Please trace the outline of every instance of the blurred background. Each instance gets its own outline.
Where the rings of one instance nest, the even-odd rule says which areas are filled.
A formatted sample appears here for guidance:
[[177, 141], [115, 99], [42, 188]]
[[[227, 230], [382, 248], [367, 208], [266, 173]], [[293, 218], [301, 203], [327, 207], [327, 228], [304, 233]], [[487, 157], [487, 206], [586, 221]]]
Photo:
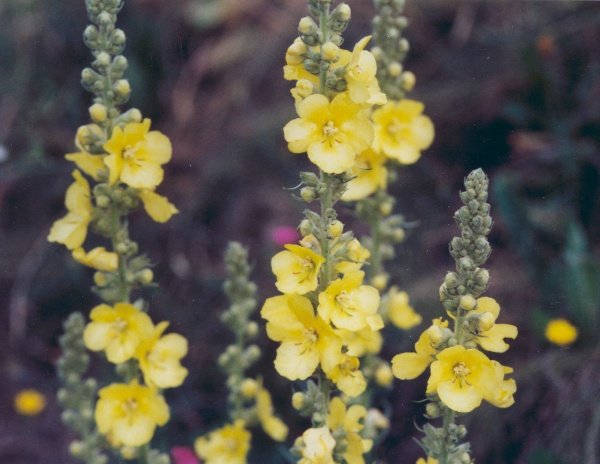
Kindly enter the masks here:
[[[447, 243], [458, 231], [452, 220], [463, 178], [472, 168], [483, 167], [492, 180], [493, 253], [488, 265], [492, 278], [488, 295], [497, 299], [503, 308], [501, 321], [518, 325], [521, 334], [499, 361], [515, 368], [518, 387], [515, 406], [505, 411], [484, 406], [466, 420], [477, 463], [592, 464], [600, 462], [600, 352], [598, 348], [600, 319], [600, 3], [572, 1], [500, 1], [408, 0], [410, 54], [406, 65], [418, 76], [413, 97], [423, 101], [436, 129], [436, 141], [416, 165], [403, 169], [392, 191], [398, 197], [398, 210], [419, 226], [411, 230], [391, 267], [395, 282], [410, 293], [413, 305], [426, 319], [441, 314], [437, 288], [452, 265]], [[268, 260], [279, 248], [272, 238], [277, 227], [298, 225], [303, 207], [283, 188], [298, 185], [298, 171], [309, 168], [305, 157], [288, 154], [281, 127], [295, 115], [288, 83], [281, 77], [285, 50], [296, 35], [297, 20], [306, 12], [306, 0], [128, 0], [118, 22], [126, 32], [133, 105], [171, 138], [175, 151], [161, 189], [182, 212], [166, 225], [157, 225], [142, 213], [131, 219], [132, 236], [152, 259], [159, 288], [150, 295], [153, 320], [171, 319], [173, 329], [190, 339], [190, 353], [185, 362], [191, 373], [183, 387], [167, 394], [174, 418], [156, 440], [164, 446], [191, 446], [195, 437], [223, 423], [224, 377], [216, 365], [216, 356], [231, 340], [218, 318], [226, 303], [221, 292], [224, 246], [231, 239], [248, 246], [262, 298], [276, 293]], [[90, 96], [79, 86], [80, 70], [92, 60], [80, 37], [87, 21], [83, 0], [1, 0], [0, 5], [0, 370], [0, 463], [70, 463], [66, 450], [71, 437], [60, 421], [60, 411], [54, 398], [58, 385], [54, 369], [62, 320], [74, 310], [86, 312], [98, 302], [89, 289], [92, 272], [74, 263], [63, 247], [45, 242], [51, 222], [64, 214], [63, 200], [72, 167], [62, 157], [73, 150], [76, 127], [86, 122]], [[394, 426], [376, 454], [378, 463], [413, 463], [420, 454], [415, 426], [422, 423], [425, 376], [417, 381], [396, 382], [387, 399]], [[274, 344], [262, 337], [263, 357], [258, 368], [295, 436], [307, 425], [290, 410], [291, 384], [273, 373]], [[580, 329], [577, 341], [569, 348], [553, 346], [543, 336], [548, 319], [564, 317]], [[348, 44], [369, 33], [374, 9], [369, 0], [349, 0], [354, 18], [345, 36]], [[12, 403], [16, 392], [35, 387], [47, 397], [47, 408], [34, 418], [17, 414]], [[412, 348], [419, 328], [409, 333], [386, 330], [385, 358]], [[285, 462], [270, 441], [259, 432], [250, 462]], [[344, 218], [354, 225], [351, 209], [342, 207]], [[96, 374], [108, 373], [108, 367], [97, 362]], [[359, 236], [365, 229], [353, 225]]]

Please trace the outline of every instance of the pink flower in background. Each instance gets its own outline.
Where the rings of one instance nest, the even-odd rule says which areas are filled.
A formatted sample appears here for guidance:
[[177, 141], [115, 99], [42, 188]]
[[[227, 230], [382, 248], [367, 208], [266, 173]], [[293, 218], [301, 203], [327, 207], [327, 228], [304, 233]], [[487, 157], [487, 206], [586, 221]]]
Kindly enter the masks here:
[[171, 456], [174, 464], [200, 464], [200, 462], [191, 448], [181, 446], [179, 447], [173, 447], [171, 450]]
[[297, 230], [293, 227], [289, 226], [279, 226], [271, 229], [271, 238], [276, 245], [283, 246], [292, 243], [296, 243], [299, 239], [299, 234]]

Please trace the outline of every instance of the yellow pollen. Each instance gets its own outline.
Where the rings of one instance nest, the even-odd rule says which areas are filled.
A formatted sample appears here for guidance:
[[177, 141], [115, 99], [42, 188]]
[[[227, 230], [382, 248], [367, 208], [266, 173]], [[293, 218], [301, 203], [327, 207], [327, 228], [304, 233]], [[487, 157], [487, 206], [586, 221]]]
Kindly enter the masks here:
[[303, 332], [303, 338], [311, 344], [312, 344], [316, 343], [318, 339], [318, 335], [314, 329], [310, 328], [311, 329], [305, 329]]
[[388, 124], [387, 129], [388, 132], [393, 135], [396, 135], [403, 130], [404, 126], [404, 124], [400, 122], [397, 118], [393, 118], [390, 124]]
[[344, 290], [343, 290], [335, 297], [336, 301], [339, 305], [345, 307], [350, 303], [348, 293]]
[[338, 131], [338, 129], [337, 129], [332, 121], [328, 121], [324, 126], [323, 128], [323, 132], [326, 137], [329, 137], [335, 135]]
[[117, 318], [112, 324], [113, 328], [120, 332], [123, 332], [127, 327], [127, 321], [121, 318]]
[[123, 407], [124, 411], [129, 414], [136, 410], [138, 408], [138, 404], [137, 400], [133, 398], [129, 398], [124, 402]]
[[137, 151], [135, 146], [128, 145], [124, 148], [123, 153], [123, 158], [128, 159], [134, 158], [136, 154]]
[[470, 374], [470, 369], [462, 362], [460, 362], [453, 367], [453, 371], [456, 376], [461, 378], [465, 377]]

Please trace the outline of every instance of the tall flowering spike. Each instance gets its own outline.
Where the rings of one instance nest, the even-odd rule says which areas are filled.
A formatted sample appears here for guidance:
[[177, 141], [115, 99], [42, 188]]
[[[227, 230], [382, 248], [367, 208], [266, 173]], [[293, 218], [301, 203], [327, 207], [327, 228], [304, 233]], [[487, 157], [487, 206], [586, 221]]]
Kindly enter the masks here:
[[500, 306], [494, 299], [481, 296], [487, 288], [489, 277], [488, 271], [481, 267], [489, 257], [491, 250], [487, 238], [492, 226], [490, 206], [487, 202], [488, 180], [484, 172], [480, 168], [470, 173], [465, 182], [466, 189], [459, 195], [464, 205], [455, 213], [455, 219], [461, 231], [461, 236], [453, 238], [450, 245], [450, 252], [456, 262], [456, 271], [448, 272], [440, 289], [440, 300], [446, 312], [454, 322], [453, 329], [448, 328], [448, 323], [438, 319], [423, 333], [415, 346], [416, 352], [396, 355], [392, 361], [394, 375], [401, 379], [412, 379], [422, 374], [430, 366], [430, 374], [426, 393], [430, 401], [426, 408], [426, 417], [432, 420], [443, 416], [443, 427], [437, 428], [427, 423], [423, 428], [425, 435], [420, 442], [428, 456], [428, 460], [445, 464], [457, 462], [471, 463], [469, 443], [460, 443], [466, 434], [466, 428], [455, 424], [456, 413], [469, 413], [485, 401], [501, 409], [513, 405], [516, 386], [515, 380], [506, 377], [512, 373], [512, 369], [490, 358], [479, 349], [501, 354], [509, 348], [506, 339], [514, 339], [517, 335], [517, 328], [513, 325], [496, 323], [500, 313]]
[[[146, 311], [148, 305], [141, 297], [131, 304], [132, 292], [154, 284], [149, 259], [139, 252], [139, 246], [129, 237], [128, 216], [142, 207], [155, 222], [166, 222], [177, 212], [177, 208], [155, 191], [164, 178], [163, 165], [170, 160], [172, 153], [171, 143], [164, 134], [150, 129], [150, 122], [135, 108], [122, 112], [121, 108], [129, 99], [131, 87], [124, 75], [129, 62], [122, 54], [125, 44], [125, 33], [116, 27], [117, 15], [123, 5], [123, 0], [85, 0], [90, 22], [83, 35], [85, 43], [94, 56], [91, 66], [84, 69], [81, 75], [82, 85], [94, 95], [94, 102], [89, 108], [90, 123], [81, 126], [74, 137], [77, 150], [64, 156], [78, 168], [73, 171], [74, 182], [67, 190], [65, 201], [67, 214], [53, 224], [48, 237], [49, 241], [63, 244], [70, 250], [75, 261], [95, 270], [93, 289], [103, 301], [90, 312], [91, 321], [85, 326], [81, 316], [69, 318], [61, 345], [64, 351], [58, 365], [63, 386], [58, 395], [64, 408], [63, 419], [81, 438], [70, 445], [71, 455], [89, 464], [106, 464], [110, 451], [130, 460], [143, 453], [146, 462], [156, 464], [168, 461], [167, 456], [149, 447], [157, 426], [165, 425], [169, 417], [168, 406], [156, 388], [170, 388], [181, 385], [188, 372], [180, 363], [187, 352], [187, 341], [180, 334], [163, 334], [169, 323], [164, 322], [155, 327]], [[95, 405], [96, 379], [82, 379], [87, 359], [84, 348], [104, 354], [123, 381], [104, 386]], [[90, 249], [86, 240], [93, 235], [102, 244]]]
[[[377, 63], [371, 52], [365, 49], [371, 37], [362, 38], [350, 51], [342, 48], [342, 34], [348, 25], [351, 14], [349, 5], [329, 0], [308, 0], [310, 14], [299, 21], [298, 36], [287, 50], [283, 77], [297, 83], [291, 92], [298, 117], [287, 123], [283, 131], [290, 153], [305, 153], [319, 172], [301, 172], [300, 198], [307, 203], [318, 202], [317, 210], [307, 209], [299, 227], [302, 237], [298, 244], [290, 244], [272, 258], [272, 268], [280, 294], [267, 298], [261, 310], [269, 338], [279, 344], [273, 365], [279, 374], [289, 379], [306, 381], [304, 390], [295, 395], [294, 406], [303, 416], [310, 416], [312, 425], [296, 442], [294, 451], [302, 463], [362, 462], [370, 440], [362, 429], [348, 432], [348, 437], [342, 437], [343, 427], [331, 430], [335, 421], [328, 423], [331, 396], [337, 399], [333, 405], [359, 396], [366, 390], [367, 382], [359, 357], [380, 350], [383, 321], [378, 312], [380, 297], [377, 288], [365, 284], [363, 266], [368, 263], [369, 252], [338, 219], [335, 206], [347, 190], [352, 198], [374, 190], [387, 182], [385, 168], [381, 166], [383, 156], [372, 151], [374, 131], [370, 115], [374, 107], [388, 101], [377, 81]], [[375, 174], [366, 173], [376, 166]], [[362, 178], [352, 184], [353, 177]]]
[[[251, 268], [248, 262], [248, 252], [240, 243], [232, 242], [228, 245], [224, 258], [227, 276], [223, 287], [230, 304], [228, 309], [221, 315], [222, 322], [235, 334], [235, 341], [226, 348], [219, 358], [219, 364], [227, 375], [228, 400], [227, 409], [229, 424], [217, 430], [208, 433], [196, 439], [195, 446], [196, 453], [204, 462], [218, 464], [226, 462], [244, 464], [251, 445], [252, 436], [251, 429], [258, 425], [275, 441], [283, 441], [287, 438], [288, 427], [275, 413], [270, 393], [264, 386], [261, 378], [252, 378], [247, 376], [247, 370], [255, 364], [261, 354], [259, 347], [252, 342], [258, 334], [258, 324], [250, 319], [257, 308], [257, 287], [250, 279]], [[301, 273], [300, 278], [283, 280], [282, 285], [289, 285], [295, 290], [302, 289], [302, 281], [311, 279], [310, 275], [317, 271], [313, 269], [319, 262], [318, 255], [297, 250], [292, 246], [273, 259], [273, 269], [291, 269]]]

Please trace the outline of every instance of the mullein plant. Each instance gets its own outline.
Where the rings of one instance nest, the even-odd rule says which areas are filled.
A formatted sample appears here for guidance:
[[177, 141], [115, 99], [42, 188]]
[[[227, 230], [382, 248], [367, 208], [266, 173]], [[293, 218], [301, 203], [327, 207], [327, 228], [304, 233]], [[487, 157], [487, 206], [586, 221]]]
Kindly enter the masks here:
[[488, 287], [489, 273], [482, 265], [486, 262], [491, 252], [487, 238], [492, 226], [488, 196], [488, 180], [483, 170], [479, 169], [470, 173], [465, 181], [465, 190], [460, 195], [463, 205], [455, 214], [455, 219], [461, 231], [461, 237], [454, 237], [450, 243], [450, 252], [456, 263], [456, 271], [448, 272], [439, 290], [441, 303], [452, 324], [440, 317], [433, 320], [432, 325], [422, 333], [415, 345], [415, 352], [397, 354], [392, 361], [393, 374], [400, 379], [414, 379], [430, 368], [430, 374], [426, 391], [428, 401], [425, 416], [431, 421], [441, 418], [441, 426], [437, 427], [427, 422], [423, 428], [424, 436], [420, 443], [427, 456], [427, 462], [422, 457], [417, 463], [466, 464], [474, 462], [470, 455], [470, 444], [464, 441], [467, 431], [464, 425], [456, 423], [457, 417], [473, 411], [485, 401], [499, 408], [506, 408], [514, 403], [513, 395], [516, 391], [516, 381], [507, 377], [513, 370], [488, 357], [483, 351], [503, 354], [509, 347], [505, 340], [517, 338], [517, 329], [514, 325], [497, 323], [501, 307], [493, 298], [482, 296]]
[[280, 442], [286, 439], [288, 432], [287, 426], [275, 415], [271, 396], [260, 378], [252, 378], [246, 375], [246, 371], [255, 364], [261, 353], [259, 347], [251, 342], [255, 339], [259, 331], [258, 324], [250, 318], [257, 308], [256, 286], [250, 279], [250, 268], [247, 251], [241, 244], [232, 241], [226, 250], [225, 259], [227, 278], [224, 284], [224, 290], [230, 302], [229, 309], [222, 314], [222, 322], [234, 332], [235, 340], [219, 357], [219, 364], [227, 374], [228, 406], [229, 422], [223, 427], [197, 439], [195, 443], [196, 452], [206, 464], [246, 464], [252, 437], [249, 428], [258, 424], [274, 440]]
[[319, 172], [302, 172], [300, 196], [306, 203], [318, 202], [317, 211], [306, 209], [299, 229], [303, 237], [298, 244], [291, 244], [274, 256], [271, 263], [280, 295], [266, 299], [260, 314], [267, 322], [268, 338], [280, 343], [274, 364], [278, 374], [292, 381], [305, 381], [292, 396], [292, 403], [301, 415], [310, 417], [311, 425], [295, 442], [293, 452], [300, 463], [363, 463], [373, 444], [373, 430], [386, 421], [367, 418], [367, 408], [355, 402], [368, 386], [359, 359], [366, 354], [379, 351], [383, 321], [379, 314], [380, 296], [376, 287], [365, 284], [365, 270], [369, 252], [338, 219], [335, 206], [346, 190], [362, 153], [372, 148], [375, 130], [370, 115], [375, 106], [385, 104], [388, 100], [378, 85], [376, 59], [366, 48], [371, 37], [362, 38], [351, 51], [341, 48], [343, 32], [350, 21], [351, 11], [347, 4], [332, 5], [333, 0], [308, 0], [310, 15], [299, 20], [299, 36], [287, 50], [284, 78], [296, 82], [292, 91], [298, 116], [284, 127], [284, 136], [292, 153], [306, 153]]
[[[122, 112], [119, 108], [128, 101], [131, 91], [130, 84], [124, 76], [128, 61], [122, 54], [126, 34], [115, 26], [118, 13], [123, 5], [123, 0], [85, 0], [91, 24], [85, 29], [84, 40], [94, 56], [93, 64], [82, 72], [82, 85], [94, 95], [94, 102], [89, 109], [91, 123], [79, 128], [74, 141], [79, 151], [65, 155], [66, 159], [74, 164], [72, 184], [68, 187], [65, 200], [67, 214], [52, 225], [48, 241], [63, 244], [71, 253], [75, 261], [95, 270], [93, 289], [103, 302], [91, 310], [88, 323], [82, 314], [74, 312], [65, 323], [65, 333], [61, 339], [63, 354], [58, 363], [59, 373], [63, 385], [57, 394], [64, 409], [63, 420], [80, 437], [69, 446], [73, 456], [85, 462], [97, 464], [108, 462], [111, 454], [118, 453], [124, 458], [146, 463], [169, 463], [169, 457], [149, 447], [156, 428], [167, 424], [170, 414], [161, 390], [182, 385], [188, 371], [179, 363], [188, 351], [187, 340], [177, 333], [165, 334], [169, 322], [154, 324], [147, 312], [148, 304], [142, 299], [131, 300], [134, 291], [155, 285], [149, 259], [138, 251], [138, 245], [129, 237], [128, 216], [142, 207], [153, 220], [160, 223], [168, 221], [177, 210], [168, 200], [155, 191], [163, 179], [163, 165], [171, 159], [171, 142], [163, 133], [150, 130], [150, 119], [144, 119], [137, 108]], [[108, 361], [116, 366], [116, 373], [120, 380], [98, 389], [97, 379], [83, 377], [89, 362], [88, 350], [102, 353]]]

